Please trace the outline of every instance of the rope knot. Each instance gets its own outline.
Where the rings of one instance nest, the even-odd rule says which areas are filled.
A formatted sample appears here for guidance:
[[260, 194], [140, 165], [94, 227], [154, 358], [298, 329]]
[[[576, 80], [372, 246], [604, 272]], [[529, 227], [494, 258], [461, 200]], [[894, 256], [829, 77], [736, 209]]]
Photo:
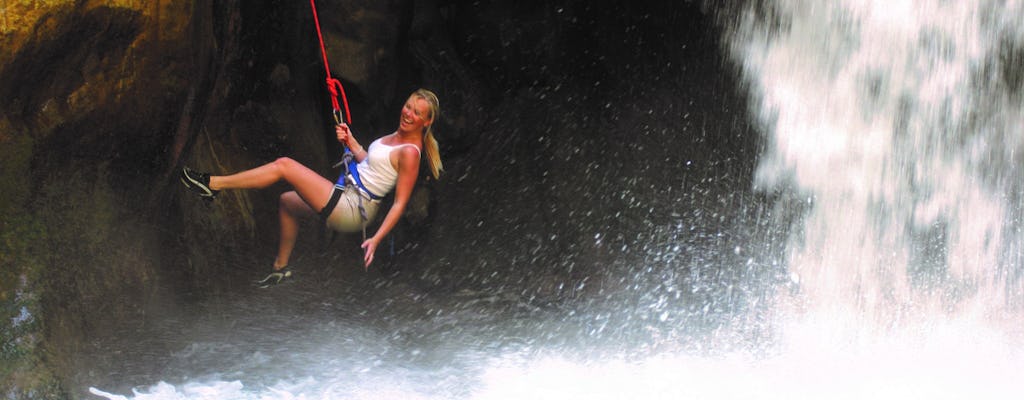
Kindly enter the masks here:
[[340, 93], [344, 107], [344, 115], [347, 119], [347, 123], [351, 123], [351, 116], [346, 95], [343, 87], [340, 81], [331, 77], [328, 59], [326, 50], [314, 0], [310, 0], [311, 7], [315, 24], [325, 71], [327, 87], [331, 95], [332, 107], [337, 124], [343, 122], [339, 116], [341, 108], [337, 98]]
[[337, 97], [339, 94], [339, 90], [342, 86], [339, 80], [334, 78], [328, 77], [326, 81], [328, 89], [332, 97]]

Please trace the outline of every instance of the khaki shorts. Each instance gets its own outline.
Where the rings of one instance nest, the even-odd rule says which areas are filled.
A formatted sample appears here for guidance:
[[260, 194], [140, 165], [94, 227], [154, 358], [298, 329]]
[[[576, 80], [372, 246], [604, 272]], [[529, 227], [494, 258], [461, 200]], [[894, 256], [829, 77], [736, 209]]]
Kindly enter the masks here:
[[363, 229], [363, 221], [360, 215], [359, 209], [360, 201], [367, 214], [367, 221], [374, 219], [379, 207], [379, 201], [373, 200], [349, 184], [342, 190], [341, 197], [326, 221], [327, 227], [333, 230], [346, 233], [359, 232]]

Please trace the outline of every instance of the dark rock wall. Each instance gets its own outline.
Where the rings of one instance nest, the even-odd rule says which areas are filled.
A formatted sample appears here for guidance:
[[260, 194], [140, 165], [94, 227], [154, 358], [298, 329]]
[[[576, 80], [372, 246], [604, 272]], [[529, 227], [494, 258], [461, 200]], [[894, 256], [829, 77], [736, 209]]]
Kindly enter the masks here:
[[188, 4], [169, 5], [155, 2], [136, 8], [73, 2], [19, 3], [6, 10], [2, 40], [4, 57], [0, 67], [0, 157], [3, 161], [2, 232], [4, 237], [0, 291], [6, 317], [13, 312], [23, 321], [2, 334], [5, 377], [0, 386], [9, 398], [50, 398], [60, 396], [59, 384], [53, 378], [66, 370], [67, 355], [82, 346], [89, 333], [100, 328], [99, 316], [119, 317], [142, 311], [156, 280], [162, 248], [159, 231], [129, 223], [147, 218], [141, 214], [153, 180], [166, 165], [165, 152], [192, 68], [193, 20], [203, 21]]
[[[183, 199], [174, 171], [183, 163], [218, 172], [236, 171], [288, 154], [328, 173], [327, 162], [338, 149], [329, 136], [329, 105], [323, 85], [323, 70], [308, 3], [275, 1], [246, 4], [237, 1], [201, 2], [115, 2], [57, 1], [6, 4], [0, 24], [0, 160], [2, 234], [0, 294], [4, 319], [18, 322], [4, 329], [1, 392], [18, 398], [59, 396], [59, 386], [53, 378], [75, 368], [69, 356], [89, 345], [88, 338], [117, 324], [159, 312], [184, 297], [215, 291], [225, 252], [249, 253], [274, 238], [273, 218], [260, 218], [276, 207], [276, 196], [242, 193], [227, 194], [213, 206]], [[398, 69], [394, 61], [401, 31], [410, 25], [412, 11], [408, 2], [321, 3], [335, 75], [346, 82], [354, 111], [367, 118], [355, 124], [366, 133], [377, 127], [377, 111], [394, 102]]]
[[[288, 155], [332, 178], [339, 172], [329, 167], [341, 150], [333, 138], [322, 64], [309, 5], [300, 1], [101, 2], [81, 0], [8, 4], [0, 24], [0, 303], [3, 319], [18, 322], [1, 332], [0, 393], [21, 393], [15, 397], [60, 397], [60, 380], [91, 335], [122, 321], [152, 316], [193, 296], [211, 296], [270, 264], [274, 254], [277, 190], [226, 192], [210, 205], [181, 191], [175, 172], [182, 164], [217, 173], [234, 172]], [[643, 260], [644, 241], [669, 235], [662, 227], [681, 221], [713, 231], [742, 199], [716, 196], [738, 186], [745, 189], [756, 143], [742, 118], [731, 69], [723, 63], [714, 27], [694, 3], [657, 1], [602, 5], [565, 1], [323, 1], [317, 2], [333, 75], [344, 82], [357, 134], [366, 141], [393, 130], [401, 104], [412, 90], [424, 86], [440, 94], [443, 115], [436, 128], [447, 170], [439, 182], [423, 180], [405, 220], [394, 233], [397, 251], [376, 262], [385, 277], [427, 292], [467, 288], [502, 288], [546, 301], [566, 301], [581, 294], [566, 291], [605, 279], [604, 289], [626, 284], [608, 269], [628, 268]]]

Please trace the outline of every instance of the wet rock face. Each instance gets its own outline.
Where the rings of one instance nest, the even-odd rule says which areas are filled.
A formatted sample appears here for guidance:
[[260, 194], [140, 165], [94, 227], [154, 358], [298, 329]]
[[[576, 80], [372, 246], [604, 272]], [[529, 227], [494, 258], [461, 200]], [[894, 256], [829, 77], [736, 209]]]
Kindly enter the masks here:
[[[104, 298], [102, 294], [146, 291], [153, 274], [153, 262], [135, 263], [129, 254], [140, 252], [146, 238], [126, 236], [126, 229], [118, 226], [118, 214], [131, 212], [119, 206], [125, 202], [123, 185], [112, 186], [108, 180], [131, 182], [133, 176], [152, 172], [166, 138], [161, 138], [156, 123], [169, 115], [162, 101], [172, 101], [181, 90], [163, 91], [152, 83], [160, 79], [182, 81], [182, 70], [163, 66], [154, 73], [146, 69], [161, 62], [149, 56], [162, 53], [169, 59], [186, 57], [174, 45], [153, 46], [157, 30], [147, 24], [158, 10], [116, 6], [90, 6], [66, 2], [6, 2], [0, 29], [0, 185], [0, 235], [4, 236], [0, 249], [0, 302], [5, 316], [20, 321], [2, 332], [4, 377], [0, 382], [0, 392], [15, 398], [60, 398], [64, 393], [58, 378], [67, 370], [67, 354], [80, 345], [88, 330], [89, 309], [106, 306], [112, 314], [122, 316], [133, 308], [131, 295]], [[169, 24], [160, 31], [170, 44], [187, 31]], [[126, 170], [132, 159], [152, 160]], [[148, 96], [148, 89], [155, 87], [160, 96]], [[165, 5], [165, 12], [174, 12], [176, 7]]]
[[[20, 398], [60, 397], [60, 378], [79, 366], [73, 355], [87, 345], [87, 338], [115, 321], [137, 319], [156, 313], [171, 299], [208, 288], [224, 265], [210, 261], [223, 252], [251, 253], [253, 240], [274, 240], [273, 218], [265, 218], [276, 207], [276, 196], [228, 196], [214, 209], [181, 196], [173, 171], [182, 162], [215, 171], [237, 170], [289, 154], [327, 172], [327, 129], [329, 112], [309, 5], [301, 2], [246, 4], [239, 2], [139, 2], [7, 1], [0, 16], [0, 205], [0, 307], [4, 321], [19, 318], [20, 324], [0, 332], [3, 366], [0, 392]], [[346, 82], [354, 109], [367, 116], [362, 129], [369, 132], [372, 111], [390, 101], [397, 68], [380, 66], [394, 59], [406, 2], [352, 4], [324, 1], [322, 13], [335, 76]], [[382, 99], [367, 100], [378, 91], [386, 92]]]

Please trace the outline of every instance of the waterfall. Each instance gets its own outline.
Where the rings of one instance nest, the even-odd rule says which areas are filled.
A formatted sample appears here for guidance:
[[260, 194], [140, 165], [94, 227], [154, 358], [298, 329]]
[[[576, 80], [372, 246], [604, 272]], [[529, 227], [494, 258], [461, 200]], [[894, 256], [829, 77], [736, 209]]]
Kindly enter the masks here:
[[1024, 4], [1018, 2], [876, 1], [826, 1], [773, 1], [770, 6], [747, 10], [734, 32], [732, 50], [749, 85], [752, 107], [768, 143], [754, 178], [758, 189], [785, 194], [786, 205], [803, 203], [806, 210], [802, 227], [791, 234], [787, 263], [799, 295], [794, 308], [850, 316], [856, 326], [894, 325], [923, 314], [954, 313], [1006, 314], [1020, 311], [1021, 290], [1020, 151], [1024, 137], [1022, 66], [1024, 50]]

